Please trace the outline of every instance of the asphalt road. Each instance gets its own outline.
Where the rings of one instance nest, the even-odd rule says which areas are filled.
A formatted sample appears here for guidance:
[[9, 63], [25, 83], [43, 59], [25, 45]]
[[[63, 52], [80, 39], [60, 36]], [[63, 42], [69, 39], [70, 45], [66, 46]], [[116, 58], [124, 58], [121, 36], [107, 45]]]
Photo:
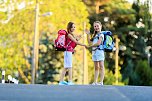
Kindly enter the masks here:
[[152, 87], [144, 86], [116, 86], [106, 85], [102, 86], [98, 85], [99, 86], [89, 85], [78, 85], [68, 86], [50, 85], [41, 85], [37, 84], [33, 85], [32, 84], [28, 85], [24, 84], [17, 84], [19, 85], [13, 84], [0, 84], [0, 101], [152, 101]]

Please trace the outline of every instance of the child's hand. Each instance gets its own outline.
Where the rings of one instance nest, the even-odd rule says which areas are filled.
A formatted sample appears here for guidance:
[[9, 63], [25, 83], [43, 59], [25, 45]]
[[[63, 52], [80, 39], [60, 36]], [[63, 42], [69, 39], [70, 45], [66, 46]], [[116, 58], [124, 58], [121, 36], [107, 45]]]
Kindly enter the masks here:
[[88, 34], [90, 34], [90, 30], [86, 29], [85, 28], [85, 33]]
[[82, 35], [78, 35], [76, 38], [76, 40], [80, 40], [82, 37]]
[[83, 35], [78, 35], [77, 37], [79, 40], [82, 36]]

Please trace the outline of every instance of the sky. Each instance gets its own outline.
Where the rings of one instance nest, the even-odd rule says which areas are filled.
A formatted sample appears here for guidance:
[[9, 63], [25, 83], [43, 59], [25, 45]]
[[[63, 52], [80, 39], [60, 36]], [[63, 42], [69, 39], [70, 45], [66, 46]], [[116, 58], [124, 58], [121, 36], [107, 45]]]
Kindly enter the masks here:
[[125, 0], [131, 3], [133, 3], [134, 0]]
[[[136, 0], [125, 0], [131, 3], [132, 3]], [[141, 3], [144, 3], [145, 0], [140, 0]], [[150, 11], [152, 14], [152, 5]], [[152, 4], [152, 1], [151, 2]]]

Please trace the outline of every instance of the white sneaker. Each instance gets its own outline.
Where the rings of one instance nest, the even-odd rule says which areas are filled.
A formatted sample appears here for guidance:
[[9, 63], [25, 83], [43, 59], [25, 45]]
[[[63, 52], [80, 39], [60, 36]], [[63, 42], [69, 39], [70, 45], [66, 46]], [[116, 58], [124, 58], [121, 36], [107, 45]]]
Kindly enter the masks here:
[[97, 83], [93, 82], [92, 85], [100, 85]]
[[99, 82], [98, 85], [103, 85], [103, 82]]

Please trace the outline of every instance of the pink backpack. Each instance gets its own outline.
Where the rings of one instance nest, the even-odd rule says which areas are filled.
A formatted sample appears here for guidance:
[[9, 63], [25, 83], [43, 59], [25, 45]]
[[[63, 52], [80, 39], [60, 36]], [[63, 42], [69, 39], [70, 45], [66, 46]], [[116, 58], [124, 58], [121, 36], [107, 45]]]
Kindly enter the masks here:
[[56, 52], [57, 51], [65, 51], [66, 49], [66, 39], [68, 34], [67, 34], [66, 30], [60, 30], [58, 31], [58, 35], [57, 39], [56, 39], [54, 44]]
[[69, 51], [73, 52], [75, 47], [76, 47], [76, 43], [74, 42], [69, 38], [68, 38], [67, 34], [68, 35], [67, 31], [65, 30], [60, 30], [58, 31], [58, 35], [57, 39], [56, 39], [54, 44], [56, 52], [57, 51]]

